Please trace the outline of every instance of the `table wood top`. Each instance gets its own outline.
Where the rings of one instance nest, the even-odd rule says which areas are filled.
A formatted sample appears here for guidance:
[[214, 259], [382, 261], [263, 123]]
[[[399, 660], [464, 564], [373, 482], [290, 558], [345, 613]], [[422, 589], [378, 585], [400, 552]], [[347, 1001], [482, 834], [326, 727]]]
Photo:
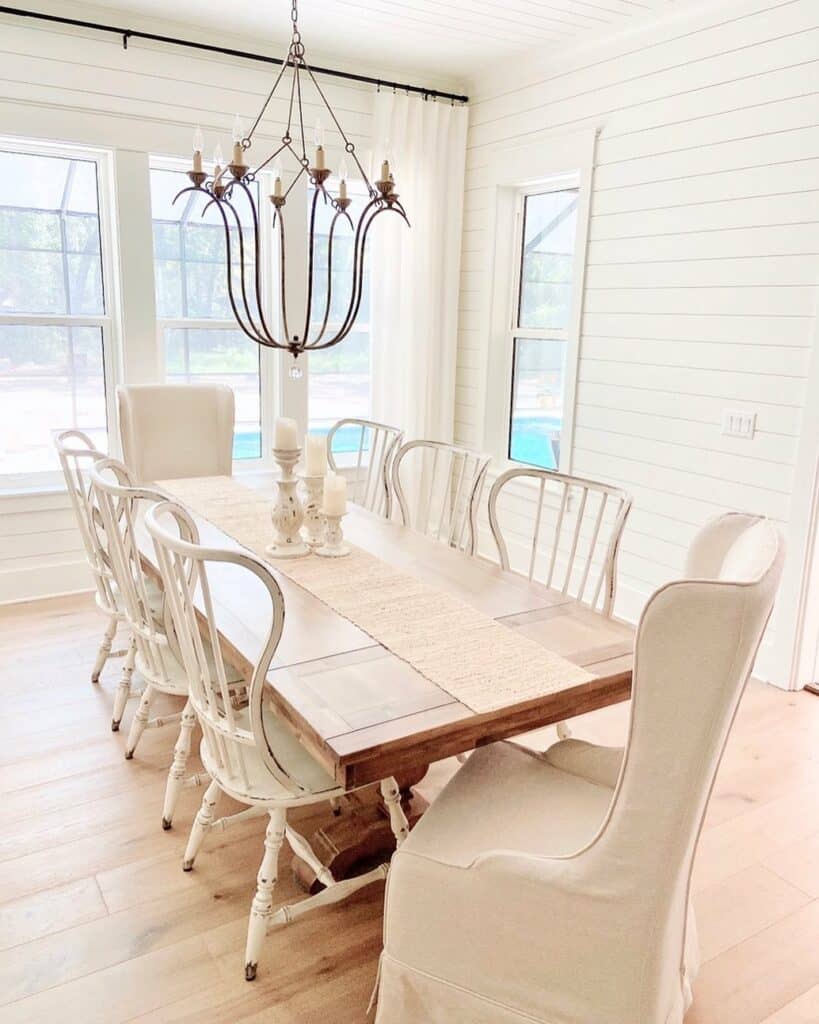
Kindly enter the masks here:
[[[361, 785], [458, 753], [627, 699], [631, 688], [633, 628], [587, 608], [554, 590], [498, 567], [487, 560], [465, 554], [353, 505], [344, 521], [345, 537], [355, 544], [388, 563], [461, 600], [596, 675], [592, 681], [479, 715], [422, 675], [270, 564], [285, 598], [284, 630], [268, 676], [272, 704], [315, 757], [346, 787]], [[227, 563], [209, 563], [209, 579], [226, 658], [248, 677], [266, 636], [269, 608], [261, 581]], [[241, 545], [200, 516], [194, 515], [204, 545], [242, 550]], [[156, 570], [154, 550], [146, 538], [141, 550], [149, 566]]]

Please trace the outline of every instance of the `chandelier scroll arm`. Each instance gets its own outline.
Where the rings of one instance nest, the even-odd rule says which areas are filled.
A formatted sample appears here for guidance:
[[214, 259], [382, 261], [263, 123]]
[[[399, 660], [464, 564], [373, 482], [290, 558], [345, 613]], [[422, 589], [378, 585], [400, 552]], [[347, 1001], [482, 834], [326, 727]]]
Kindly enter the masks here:
[[270, 347], [270, 341], [264, 338], [247, 326], [240, 313], [234, 294], [231, 255], [232, 257], [229, 223], [222, 206], [227, 201], [206, 191], [216, 206], [222, 219], [225, 233], [226, 261], [226, 278], [228, 297], [234, 316], [241, 330], [249, 337], [258, 344]]
[[315, 226], [317, 205], [320, 196], [326, 196], [323, 185], [320, 181], [315, 181], [310, 213], [309, 232], [308, 236], [309, 242], [307, 278], [307, 292], [304, 329], [302, 337], [305, 346], [309, 337], [310, 324], [312, 319], [313, 291], [313, 275], [315, 260]]
[[328, 235], [327, 270], [327, 284], [324, 315], [320, 330], [308, 347], [315, 347], [324, 335], [326, 330], [332, 303], [332, 288], [333, 284], [332, 259], [334, 236], [335, 229], [339, 219], [346, 219], [354, 233], [355, 229], [352, 220], [346, 210], [337, 210], [331, 222]]
[[[288, 343], [292, 340], [290, 334], [287, 316], [286, 277], [285, 254], [285, 234], [284, 221], [280, 210], [276, 210], [274, 221], [278, 221], [279, 233], [279, 244], [280, 248], [279, 255], [280, 297], [281, 315], [285, 339]], [[281, 345], [278, 347], [289, 347], [286, 345]]]
[[356, 228], [353, 257], [353, 281], [348, 308], [341, 326], [332, 339], [321, 344], [313, 344], [310, 348], [321, 349], [331, 346], [341, 340], [349, 333], [360, 305], [361, 298], [363, 291], [363, 270], [364, 244], [370, 224], [383, 209], [381, 197], [371, 200], [364, 208]]
[[[345, 321], [332, 339], [317, 347], [322, 348], [330, 347], [345, 337], [351, 329], [358, 314], [363, 296], [364, 263], [366, 243], [369, 229], [375, 219], [382, 213], [393, 212], [399, 215], [407, 224], [409, 223], [403, 208], [396, 200], [389, 204], [383, 204], [378, 200], [374, 200], [369, 206], [377, 206], [369, 217], [361, 232], [361, 244], [357, 248], [354, 258], [355, 263], [354, 278], [355, 297], [351, 296], [351, 302]], [[363, 216], [359, 226], [363, 223]]]
[[[262, 281], [262, 261], [260, 228], [258, 212], [251, 191], [245, 183], [239, 179], [234, 184], [239, 186], [246, 197], [252, 218], [253, 227], [254, 269], [256, 306], [261, 327], [261, 331], [275, 347], [280, 347], [280, 343], [276, 341], [265, 316]], [[241, 224], [238, 212], [234, 210], [241, 241], [242, 235]], [[244, 293], [244, 266], [243, 247], [241, 247], [242, 269], [242, 284]]]
[[[270, 334], [262, 319], [262, 328], [255, 322], [247, 296], [245, 252], [244, 240], [241, 219], [237, 210], [229, 200], [220, 200], [231, 212], [236, 222], [238, 237], [240, 280], [242, 302], [247, 320], [252, 330], [257, 337], [270, 339]], [[201, 215], [203, 219], [211, 205], [221, 203], [214, 195], [203, 209]], [[230, 230], [225, 217], [228, 247], [231, 247]], [[258, 290], [255, 300], [258, 308], [260, 304]], [[232, 247], [229, 253], [232, 257]], [[258, 289], [258, 277], [256, 283]]]

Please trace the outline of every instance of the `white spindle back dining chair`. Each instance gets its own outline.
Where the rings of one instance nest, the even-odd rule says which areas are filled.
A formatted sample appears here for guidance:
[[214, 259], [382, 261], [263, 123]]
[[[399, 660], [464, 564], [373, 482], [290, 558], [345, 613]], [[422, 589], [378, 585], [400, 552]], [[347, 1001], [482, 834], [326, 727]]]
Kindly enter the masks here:
[[[135, 667], [146, 683], [126, 741], [125, 758], [130, 761], [145, 730], [179, 722], [180, 728], [167, 781], [162, 817], [163, 829], [170, 829], [179, 794], [185, 784], [201, 784], [201, 777], [195, 774], [186, 780], [186, 767], [196, 720], [194, 712], [188, 701], [188, 677], [175, 649], [175, 643], [161, 585], [145, 572], [140, 556], [138, 534], [146, 507], [165, 500], [165, 494], [151, 489], [134, 486], [132, 476], [126, 466], [117, 460], [107, 459], [98, 462], [91, 473], [93, 491], [108, 533], [111, 537], [112, 560], [126, 615], [133, 635]], [[157, 692], [186, 699], [185, 708], [180, 713], [150, 717], [151, 708]], [[235, 689], [240, 684], [240, 677], [234, 672], [229, 685]], [[124, 709], [125, 698], [119, 704]]]
[[403, 524], [469, 554], [474, 554], [476, 543], [477, 508], [491, 458], [487, 455], [447, 443], [428, 440], [414, 440], [403, 445], [395, 455], [392, 472], [394, 490]]
[[[283, 596], [270, 569], [250, 552], [203, 547], [198, 541], [197, 527], [186, 511], [175, 503], [165, 502], [148, 510], [145, 523], [154, 543], [170, 611], [190, 684], [190, 700], [202, 727], [201, 759], [212, 780], [195, 820], [184, 856], [183, 870], [190, 871], [207, 832], [259, 814], [269, 814], [262, 861], [248, 924], [245, 977], [253, 981], [265, 935], [270, 927], [286, 924], [315, 906], [338, 901], [370, 882], [386, 877], [386, 864], [357, 877], [337, 882], [315, 854], [306, 839], [287, 823], [288, 808], [335, 799], [344, 792], [273, 710], [265, 696], [267, 674], [282, 633], [284, 614]], [[211, 588], [210, 577], [217, 567], [242, 574], [242, 591], [253, 594], [254, 605], [269, 615], [252, 671], [248, 706], [238, 710], [229, 699], [229, 665], [223, 653], [219, 627], [219, 608]], [[273, 898], [279, 852], [285, 838], [294, 853], [310, 865], [326, 889], [295, 905], [274, 909]], [[380, 783], [398, 845], [409, 831], [394, 778]], [[215, 820], [214, 811], [220, 791], [249, 806], [233, 816]]]
[[[91, 571], [95, 589], [95, 603], [108, 622], [91, 674], [91, 681], [96, 684], [109, 657], [125, 657], [127, 650], [111, 651], [118, 627], [125, 619], [113, 573], [103, 524], [91, 493], [90, 470], [93, 465], [106, 457], [83, 431], [72, 429], [60, 433], [55, 439], [55, 445], [71, 503], [81, 537], [87, 563]], [[126, 662], [126, 668], [129, 682], [131, 671]]]
[[[390, 483], [390, 473], [393, 459], [403, 439], [403, 431], [398, 428], [368, 420], [348, 418], [337, 421], [331, 428], [327, 436], [328, 462], [331, 469], [338, 472], [344, 469], [353, 469], [352, 475], [348, 475], [353, 502], [386, 518], [390, 518], [392, 507], [392, 495]], [[354, 447], [342, 449], [350, 461], [347, 465], [340, 465], [341, 448], [333, 444], [340, 430], [352, 435]]]
[[625, 491], [605, 484], [548, 470], [521, 467], [511, 469], [499, 475], [491, 488], [488, 501], [489, 522], [502, 568], [519, 572], [610, 616], [615, 599], [617, 558], [624, 526], [631, 507], [631, 498]]

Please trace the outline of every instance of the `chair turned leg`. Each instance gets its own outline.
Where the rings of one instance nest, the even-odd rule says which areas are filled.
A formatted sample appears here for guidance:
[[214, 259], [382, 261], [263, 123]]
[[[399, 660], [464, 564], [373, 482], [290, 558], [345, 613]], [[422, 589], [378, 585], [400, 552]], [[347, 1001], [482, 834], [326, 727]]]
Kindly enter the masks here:
[[131, 692], [131, 683], [134, 670], [136, 651], [135, 641], [131, 637], [123, 669], [122, 676], [115, 695], [111, 729], [115, 732], [119, 730], [120, 723]]
[[247, 934], [245, 976], [248, 981], [255, 980], [259, 956], [273, 911], [273, 892], [277, 879], [279, 853], [285, 836], [286, 814], [285, 809], [275, 809], [270, 811], [270, 817], [264, 843], [265, 851], [257, 878], [257, 890], [252, 902]]
[[187, 872], [191, 870], [202, 843], [214, 820], [214, 811], [220, 791], [217, 781], [211, 781], [204, 795], [200, 809], [195, 817], [184, 855], [183, 864], [183, 870]]
[[130, 729], [126, 746], [125, 759], [130, 760], [148, 723], [151, 703], [153, 698], [153, 687], [149, 684], [145, 688], [141, 698]]
[[190, 750], [192, 733], [196, 721], [196, 717], [189, 700], [183, 709], [179, 735], [175, 746], [173, 762], [169, 770], [163, 807], [162, 826], [164, 830], [170, 830], [176, 804], [184, 783], [186, 766]]
[[409, 834], [408, 822], [401, 804], [401, 797], [399, 788], [394, 778], [390, 777], [381, 781], [380, 786], [382, 797], [389, 813], [391, 828], [396, 840], [396, 846], [400, 847]]
[[91, 675], [91, 682], [95, 684], [99, 682], [100, 675], [110, 655], [112, 648], [113, 640], [116, 634], [118, 623], [116, 616], [111, 616], [98, 651], [97, 657]]

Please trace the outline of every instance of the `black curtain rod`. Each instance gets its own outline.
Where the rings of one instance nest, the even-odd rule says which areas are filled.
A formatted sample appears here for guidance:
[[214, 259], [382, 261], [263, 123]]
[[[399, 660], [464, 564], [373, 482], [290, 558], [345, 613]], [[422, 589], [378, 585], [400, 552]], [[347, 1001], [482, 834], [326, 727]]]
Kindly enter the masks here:
[[[84, 28], [116, 35], [122, 37], [123, 47], [127, 49], [129, 39], [139, 39], [167, 44], [280, 66], [284, 63], [282, 59], [235, 49], [100, 23], [76, 19], [4, 6], [0, 6], [0, 13], [78, 28]], [[311, 67], [315, 73], [420, 95], [427, 99], [444, 99], [453, 102], [468, 103], [468, 97], [421, 86], [410, 85], [324, 67]]]

